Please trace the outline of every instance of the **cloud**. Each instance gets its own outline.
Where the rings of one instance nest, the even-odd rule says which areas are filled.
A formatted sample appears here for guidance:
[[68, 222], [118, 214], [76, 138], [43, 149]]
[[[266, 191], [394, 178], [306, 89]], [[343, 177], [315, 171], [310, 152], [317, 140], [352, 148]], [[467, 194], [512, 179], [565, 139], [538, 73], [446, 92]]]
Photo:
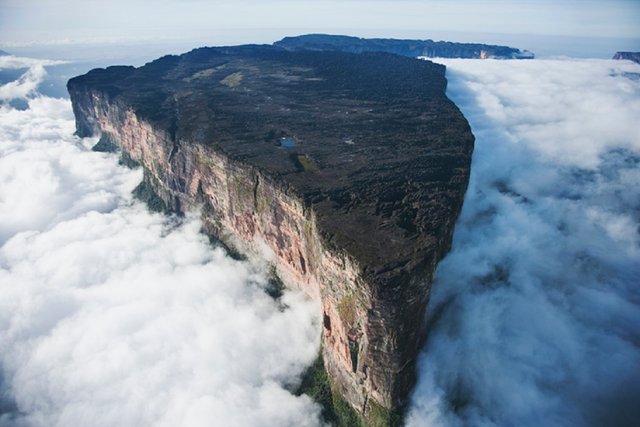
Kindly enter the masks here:
[[420, 359], [420, 375], [407, 420], [409, 426], [498, 426], [635, 425], [640, 417], [640, 216], [640, 123], [640, 66], [629, 62], [560, 60], [512, 61], [478, 61], [448, 60], [449, 94], [466, 115], [477, 138], [470, 185], [461, 217], [457, 224], [452, 253], [439, 265], [428, 313], [429, 337]]
[[[299, 383], [301, 373], [315, 358], [319, 345], [318, 306], [297, 292], [286, 292], [279, 303], [264, 293], [266, 278], [260, 266], [231, 259], [221, 249], [212, 247], [200, 232], [201, 222], [191, 214], [182, 219], [152, 214], [131, 198], [131, 191], [141, 179], [141, 172], [121, 168], [113, 156], [86, 149], [96, 140], [82, 140], [73, 136], [73, 119], [69, 101], [38, 96], [32, 90], [20, 92], [24, 96], [31, 94], [25, 111], [0, 106], [0, 349], [0, 426], [141, 426], [260, 425], [318, 426], [320, 408], [306, 396], [296, 396], [289, 391]], [[35, 76], [43, 63], [30, 64], [30, 75]]]
[[19, 79], [0, 86], [0, 102], [24, 98], [31, 97], [37, 94], [37, 87], [43, 81], [46, 74], [45, 66], [52, 65], [64, 64], [64, 61], [38, 60], [30, 58], [26, 58], [9, 55], [0, 56], [0, 70], [5, 69], [14, 69], [27, 68], [27, 70]]
[[32, 67], [40, 68], [41, 66], [45, 66], [58, 65], [67, 63], [66, 61], [58, 60], [37, 59], [33, 58], [23, 57], [11, 55], [4, 55], [0, 57], [0, 69], [18, 69]]

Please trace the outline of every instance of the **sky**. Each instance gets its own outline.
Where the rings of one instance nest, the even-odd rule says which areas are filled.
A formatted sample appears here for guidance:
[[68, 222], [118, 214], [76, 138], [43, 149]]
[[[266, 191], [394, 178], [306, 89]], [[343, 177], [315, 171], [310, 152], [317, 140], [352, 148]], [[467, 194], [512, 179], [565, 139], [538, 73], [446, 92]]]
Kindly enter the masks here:
[[446, 39], [457, 41], [520, 44], [515, 47], [540, 49], [541, 42], [535, 38], [552, 36], [618, 39], [617, 45], [629, 46], [620, 39], [640, 39], [640, 2], [636, 0], [511, 0], [507, 1], [489, 0], [448, 1], [442, 0], [339, 0], [229, 0], [215, 1], [193, 0], [37, 0], [1, 0], [0, 5], [0, 47], [7, 49], [35, 44], [59, 45], [72, 43], [103, 42], [115, 43], [188, 41], [196, 45], [209, 44], [270, 43], [286, 35], [314, 32], [343, 33], [354, 35]]

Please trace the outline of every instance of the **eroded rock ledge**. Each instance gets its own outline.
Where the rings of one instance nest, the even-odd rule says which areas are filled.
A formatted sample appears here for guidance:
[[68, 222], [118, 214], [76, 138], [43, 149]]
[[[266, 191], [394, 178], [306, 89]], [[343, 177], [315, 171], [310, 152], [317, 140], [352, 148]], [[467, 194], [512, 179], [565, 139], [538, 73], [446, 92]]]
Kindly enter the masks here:
[[321, 299], [323, 322], [323, 358], [334, 388], [366, 419], [381, 408], [392, 411], [403, 407], [414, 382], [415, 360], [423, 339], [423, 320], [435, 265], [447, 252], [468, 181], [473, 138], [465, 118], [445, 94], [444, 66], [385, 53], [291, 52], [274, 46], [242, 46], [230, 48], [200, 48], [180, 56], [166, 56], [139, 68], [117, 67], [97, 69], [68, 81], [79, 136], [105, 134], [145, 168], [146, 179], [169, 207], [179, 212], [190, 206], [203, 206], [203, 216], [208, 232], [236, 249], [248, 253], [272, 253], [279, 276], [287, 283]]

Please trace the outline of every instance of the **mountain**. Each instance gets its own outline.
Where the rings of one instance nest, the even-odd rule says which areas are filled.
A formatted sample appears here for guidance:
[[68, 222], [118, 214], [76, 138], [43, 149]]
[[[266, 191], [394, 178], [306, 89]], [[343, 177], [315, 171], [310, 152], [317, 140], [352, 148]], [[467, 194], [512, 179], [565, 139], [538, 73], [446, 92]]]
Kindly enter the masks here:
[[470, 58], [523, 59], [531, 59], [535, 57], [533, 53], [505, 46], [426, 40], [408, 40], [375, 38], [369, 39], [340, 35], [311, 34], [293, 37], [286, 37], [273, 44], [288, 50], [335, 50], [353, 53], [372, 52], [385, 52], [412, 57]]
[[618, 51], [620, 52], [616, 52], [612, 59], [617, 60], [629, 60], [638, 63], [640, 63], [640, 52], [624, 52]]
[[322, 356], [335, 399], [344, 399], [368, 424], [391, 425], [405, 405], [415, 380], [416, 357], [423, 343], [425, 310], [436, 264], [447, 253], [467, 185], [474, 139], [466, 119], [446, 96], [445, 66], [387, 53], [354, 54], [336, 51], [286, 50], [278, 46], [246, 46], [196, 49], [180, 56], [166, 56], [138, 68], [119, 66], [93, 70], [68, 82], [78, 136], [102, 135], [102, 148], [114, 144], [144, 168], [144, 186], [157, 205], [180, 213], [201, 207], [206, 232], [239, 253], [258, 255], [270, 252], [278, 276], [286, 285], [299, 288], [322, 301]]
[[7, 56], [11, 54], [5, 51], [1, 50], [0, 51], [0, 56]]

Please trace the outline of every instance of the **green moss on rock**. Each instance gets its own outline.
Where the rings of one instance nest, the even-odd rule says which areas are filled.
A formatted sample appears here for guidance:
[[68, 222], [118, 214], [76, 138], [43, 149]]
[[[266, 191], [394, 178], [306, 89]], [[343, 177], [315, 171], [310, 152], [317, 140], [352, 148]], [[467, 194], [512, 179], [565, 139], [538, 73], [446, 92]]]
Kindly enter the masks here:
[[322, 406], [322, 415], [325, 421], [336, 427], [366, 427], [360, 415], [337, 393], [333, 389], [330, 380], [325, 370], [322, 355], [320, 354], [305, 374], [296, 395], [306, 394]]
[[99, 152], [114, 153], [118, 151], [119, 149], [118, 145], [116, 144], [112, 135], [106, 132], [103, 132], [98, 142], [92, 147], [92, 151]]
[[142, 181], [133, 191], [134, 197], [145, 203], [152, 212], [170, 213], [170, 211], [163, 199], [159, 197], [155, 191], [153, 186], [150, 182], [152, 178], [145, 172], [145, 175]]
[[367, 426], [374, 427], [399, 427], [403, 425], [403, 418], [401, 413], [396, 411], [391, 411], [379, 405], [374, 400], [369, 400], [368, 404], [369, 406], [369, 414]]
[[354, 324], [356, 319], [357, 313], [356, 307], [357, 301], [356, 296], [352, 293], [343, 297], [338, 304], [338, 311], [340, 318], [347, 329], [350, 329]]
[[133, 159], [127, 152], [123, 151], [122, 150], [121, 156], [119, 160], [119, 164], [123, 166], [127, 167], [131, 169], [134, 169], [141, 166], [140, 163]]

